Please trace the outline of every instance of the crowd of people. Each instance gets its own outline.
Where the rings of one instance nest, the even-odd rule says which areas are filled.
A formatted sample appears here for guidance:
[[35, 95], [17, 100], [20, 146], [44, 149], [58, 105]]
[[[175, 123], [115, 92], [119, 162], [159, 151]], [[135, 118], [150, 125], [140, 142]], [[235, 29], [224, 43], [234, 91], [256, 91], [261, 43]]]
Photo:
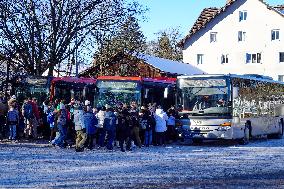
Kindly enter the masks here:
[[45, 100], [42, 105], [38, 105], [36, 98], [27, 98], [21, 105], [17, 100], [15, 95], [6, 100], [1, 94], [0, 99], [0, 113], [1, 139], [7, 139], [12, 141], [16, 141], [20, 139], [34, 140], [41, 139], [48, 139], [51, 145], [63, 148], [68, 147], [75, 147], [76, 152], [80, 152], [86, 149], [92, 150], [94, 147], [99, 148], [104, 148], [111, 150], [115, 147], [119, 147], [122, 152], [131, 151], [134, 146], [139, 148], [154, 145], [163, 146], [176, 140], [175, 121], [177, 115], [173, 106], [165, 112], [162, 107], [155, 104], [149, 104], [139, 107], [135, 101], [129, 104], [118, 103], [114, 108], [106, 104], [105, 106], [93, 108], [88, 100], [82, 102], [72, 99], [68, 104], [63, 100], [56, 99], [55, 101]]

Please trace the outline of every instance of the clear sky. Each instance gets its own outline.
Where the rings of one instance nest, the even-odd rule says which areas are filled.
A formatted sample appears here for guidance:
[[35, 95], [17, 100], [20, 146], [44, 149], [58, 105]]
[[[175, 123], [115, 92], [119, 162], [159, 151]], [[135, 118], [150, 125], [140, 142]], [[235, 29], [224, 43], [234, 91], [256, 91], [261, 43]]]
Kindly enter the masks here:
[[[138, 0], [139, 3], [149, 8], [149, 11], [146, 13], [147, 21], [139, 23], [144, 34], [147, 38], [147, 40], [155, 39], [156, 37], [155, 33], [171, 28], [175, 28], [179, 27], [180, 33], [181, 31], [182, 36], [186, 36], [192, 26], [198, 17], [201, 12], [204, 8], [213, 7], [217, 7], [219, 8], [225, 5], [226, 0]], [[284, 4], [284, 0], [265, 0], [266, 3], [273, 6], [277, 5]]]

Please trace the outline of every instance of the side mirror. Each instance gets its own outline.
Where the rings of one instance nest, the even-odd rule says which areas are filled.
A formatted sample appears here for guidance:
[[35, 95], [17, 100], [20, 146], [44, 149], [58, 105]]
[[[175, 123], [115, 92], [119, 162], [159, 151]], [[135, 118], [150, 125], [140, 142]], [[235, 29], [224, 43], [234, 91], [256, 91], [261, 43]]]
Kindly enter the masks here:
[[144, 97], [147, 99], [148, 97], [149, 89], [145, 89]]
[[233, 99], [236, 99], [238, 97], [239, 93], [239, 87], [233, 87], [233, 92], [232, 90], [233, 94]]
[[75, 96], [74, 91], [73, 89], [70, 90], [71, 96], [71, 100], [73, 98], [74, 100]]
[[164, 90], [164, 98], [168, 98], [168, 96], [169, 88], [167, 86]]

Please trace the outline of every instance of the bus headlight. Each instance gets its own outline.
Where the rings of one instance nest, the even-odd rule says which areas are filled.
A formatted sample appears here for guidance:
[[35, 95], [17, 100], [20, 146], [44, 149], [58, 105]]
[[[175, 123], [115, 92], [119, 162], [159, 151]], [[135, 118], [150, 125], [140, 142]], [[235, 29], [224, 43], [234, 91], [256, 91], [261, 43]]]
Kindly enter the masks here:
[[219, 125], [222, 127], [231, 127], [232, 126], [231, 122], [225, 122]]

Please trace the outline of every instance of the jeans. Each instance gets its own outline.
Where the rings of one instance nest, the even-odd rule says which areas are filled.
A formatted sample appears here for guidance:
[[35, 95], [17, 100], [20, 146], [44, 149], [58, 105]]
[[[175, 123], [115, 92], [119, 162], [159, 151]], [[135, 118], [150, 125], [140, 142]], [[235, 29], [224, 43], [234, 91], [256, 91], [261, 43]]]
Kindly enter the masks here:
[[105, 142], [106, 130], [101, 128], [99, 129], [98, 130], [99, 134], [98, 132], [98, 139], [99, 137], [98, 142], [98, 143], [100, 147], [104, 147], [105, 146]]
[[10, 132], [9, 139], [14, 140], [16, 139], [16, 125], [9, 125], [9, 130]]
[[61, 147], [64, 147], [66, 138], [67, 129], [65, 125], [60, 125], [59, 123], [58, 128], [59, 134], [58, 138], [55, 138], [53, 144], [57, 145]]
[[113, 142], [115, 138], [115, 130], [106, 130], [107, 136], [107, 147], [106, 145], [107, 149], [111, 149], [109, 150], [113, 149]]
[[87, 138], [86, 143], [88, 149], [93, 149], [93, 144], [94, 134], [87, 134]]
[[152, 144], [152, 130], [147, 131], [146, 129], [145, 134], [145, 141], [144, 142], [145, 146], [150, 146], [148, 145]]

